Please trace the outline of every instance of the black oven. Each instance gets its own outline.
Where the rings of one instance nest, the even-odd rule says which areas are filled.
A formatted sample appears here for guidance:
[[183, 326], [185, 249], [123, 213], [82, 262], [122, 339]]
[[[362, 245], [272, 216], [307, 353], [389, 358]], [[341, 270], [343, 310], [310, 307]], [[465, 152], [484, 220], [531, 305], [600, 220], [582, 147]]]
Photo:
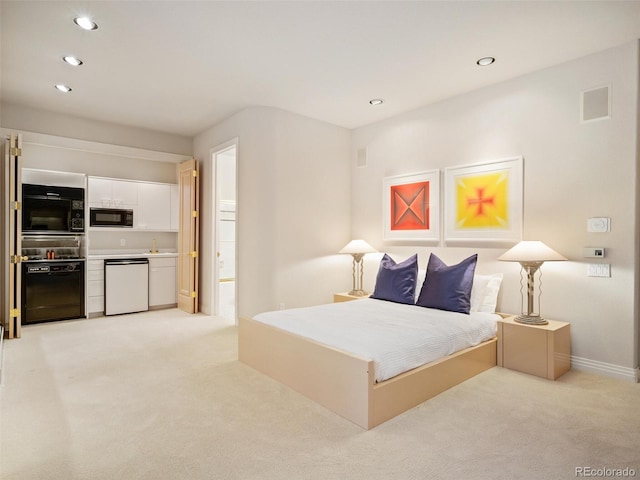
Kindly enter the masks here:
[[90, 208], [90, 226], [95, 227], [133, 227], [133, 210], [128, 209], [108, 208]]
[[58, 260], [49, 262], [37, 261], [27, 261], [22, 263], [22, 323], [27, 324], [85, 317], [85, 262], [81, 260]]
[[84, 206], [84, 188], [48, 186], [42, 185], [22, 184], [22, 233], [27, 234], [43, 233], [50, 234], [58, 234], [83, 233], [85, 229], [84, 222], [85, 213]]

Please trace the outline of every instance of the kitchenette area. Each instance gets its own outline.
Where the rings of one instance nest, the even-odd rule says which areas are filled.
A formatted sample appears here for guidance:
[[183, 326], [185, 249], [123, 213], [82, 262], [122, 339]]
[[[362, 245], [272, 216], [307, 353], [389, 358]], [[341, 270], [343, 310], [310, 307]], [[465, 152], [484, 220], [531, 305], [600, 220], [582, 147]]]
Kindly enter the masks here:
[[177, 306], [178, 184], [95, 176], [75, 173], [22, 168], [22, 207], [21, 258], [22, 325], [37, 323], [139, 312], [153, 309], [170, 308]]

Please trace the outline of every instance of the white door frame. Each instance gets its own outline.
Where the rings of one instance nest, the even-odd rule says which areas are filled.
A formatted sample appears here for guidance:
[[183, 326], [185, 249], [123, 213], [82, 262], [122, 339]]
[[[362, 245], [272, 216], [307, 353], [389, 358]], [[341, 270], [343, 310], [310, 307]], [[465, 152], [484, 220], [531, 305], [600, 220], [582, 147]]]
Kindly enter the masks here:
[[220, 241], [218, 228], [220, 203], [219, 190], [217, 187], [218, 176], [217, 167], [217, 156], [220, 155], [233, 148], [236, 150], [236, 213], [235, 232], [236, 244], [235, 267], [236, 276], [235, 287], [235, 321], [237, 324], [238, 288], [238, 228], [239, 222], [238, 203], [239, 191], [238, 186], [239, 182], [238, 169], [238, 139], [237, 137], [210, 149], [211, 169], [211, 180], [210, 191], [214, 193], [211, 196], [211, 210], [212, 214], [211, 231], [211, 237], [213, 241], [212, 261], [211, 310], [212, 315], [218, 315], [220, 306], [219, 297], [220, 272], [218, 258], [218, 253], [220, 250]]

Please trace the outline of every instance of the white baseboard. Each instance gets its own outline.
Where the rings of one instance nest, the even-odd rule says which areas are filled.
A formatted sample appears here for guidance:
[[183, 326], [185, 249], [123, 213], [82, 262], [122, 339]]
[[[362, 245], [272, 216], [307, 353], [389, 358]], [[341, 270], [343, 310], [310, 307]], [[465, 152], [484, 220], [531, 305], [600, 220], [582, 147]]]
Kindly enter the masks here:
[[571, 367], [577, 370], [586, 371], [611, 377], [617, 378], [628, 381], [636, 382], [640, 382], [640, 368], [629, 368], [607, 363], [574, 356], [571, 356]]

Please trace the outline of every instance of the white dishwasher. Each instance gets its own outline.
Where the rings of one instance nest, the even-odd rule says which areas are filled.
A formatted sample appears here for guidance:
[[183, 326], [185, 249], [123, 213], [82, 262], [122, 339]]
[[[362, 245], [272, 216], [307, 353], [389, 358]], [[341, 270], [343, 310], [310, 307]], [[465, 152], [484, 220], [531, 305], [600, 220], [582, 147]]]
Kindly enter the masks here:
[[104, 264], [105, 294], [105, 315], [112, 315], [145, 311], [149, 309], [149, 263], [147, 258], [128, 258], [124, 259], [105, 259]]

